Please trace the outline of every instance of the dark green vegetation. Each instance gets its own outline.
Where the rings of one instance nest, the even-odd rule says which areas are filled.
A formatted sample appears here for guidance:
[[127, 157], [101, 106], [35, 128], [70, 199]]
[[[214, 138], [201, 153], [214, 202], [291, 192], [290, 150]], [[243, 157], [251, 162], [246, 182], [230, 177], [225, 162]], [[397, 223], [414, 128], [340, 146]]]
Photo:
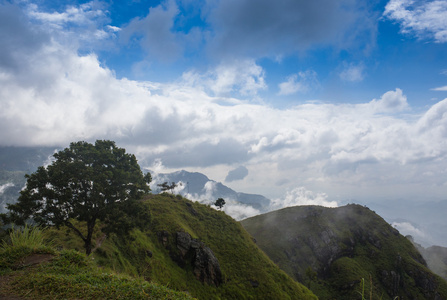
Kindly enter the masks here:
[[224, 199], [223, 198], [219, 198], [215, 201], [214, 205], [220, 209], [222, 209], [222, 208], [225, 204], [226, 203]]
[[193, 299], [188, 294], [176, 292], [164, 286], [154, 283], [147, 282], [140, 278], [134, 278], [128, 275], [118, 274], [106, 268], [99, 268], [91, 258], [75, 250], [67, 250], [57, 251], [53, 248], [46, 245], [44, 234], [41, 230], [25, 228], [23, 232], [15, 229], [0, 249], [0, 298], [5, 299], [20, 299], [17, 297], [36, 299], [175, 299]]
[[304, 206], [288, 208], [243, 220], [241, 223], [256, 240], [259, 247], [265, 251], [269, 257], [291, 276], [297, 280], [304, 283], [321, 299], [361, 299], [362, 295], [369, 299], [421, 299], [447, 299], [447, 285], [444, 280], [430, 271], [422, 257], [409, 240], [402, 236], [379, 216], [367, 208], [357, 205], [349, 205], [337, 208], [328, 208], [313, 206]]
[[[136, 201], [149, 192], [150, 174], [144, 177], [134, 155], [127, 154], [124, 149], [116, 147], [115, 142], [98, 140], [94, 145], [86, 142], [71, 143], [70, 147], [54, 154], [55, 161], [47, 167], [39, 167], [36, 172], [26, 176], [27, 180], [26, 188], [21, 191], [17, 203], [7, 205], [9, 213], [3, 216], [6, 223], [24, 224], [29, 219], [40, 225], [68, 226], [83, 240], [86, 253], [90, 255], [92, 248], [92, 234], [97, 221], [103, 221], [105, 231], [121, 230], [132, 227], [132, 220], [140, 209]], [[87, 229], [85, 233], [71, 221], [73, 219], [84, 222]], [[127, 218], [122, 214], [127, 210], [133, 213], [132, 218]]]

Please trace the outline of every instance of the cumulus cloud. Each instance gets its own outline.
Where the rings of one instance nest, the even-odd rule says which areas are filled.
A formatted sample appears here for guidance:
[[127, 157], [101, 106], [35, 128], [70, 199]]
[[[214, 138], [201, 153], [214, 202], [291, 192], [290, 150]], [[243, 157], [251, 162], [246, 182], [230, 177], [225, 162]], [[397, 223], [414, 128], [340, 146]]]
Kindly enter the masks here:
[[286, 81], [279, 84], [279, 95], [289, 95], [294, 94], [299, 92], [301, 93], [305, 93], [312, 89], [317, 88], [319, 84], [316, 71], [311, 70], [307, 70], [309, 71], [301, 72], [289, 76]]
[[211, 93], [216, 96], [230, 97], [235, 94], [243, 96], [255, 96], [260, 90], [264, 90], [268, 87], [265, 82], [265, 73], [263, 68], [250, 59], [246, 59], [244, 60], [232, 60], [223, 62], [216, 67], [204, 73], [200, 73], [196, 71], [191, 71], [184, 73], [182, 77], [185, 84], [195, 86]]
[[239, 166], [239, 167], [228, 172], [228, 173], [225, 179], [226, 182], [230, 182], [244, 179], [248, 174], [249, 173], [247, 168], [243, 166]]
[[373, 111], [379, 113], [383, 112], [386, 113], [399, 112], [404, 110], [408, 108], [407, 97], [403, 93], [403, 91], [398, 88], [393, 91], [389, 91], [383, 94], [381, 98], [377, 100], [375, 99], [368, 103], [367, 105], [370, 106]]
[[390, 0], [385, 8], [384, 16], [401, 24], [401, 32], [405, 34], [413, 34], [420, 38], [436, 40], [434, 41], [441, 43], [447, 42], [447, 2], [442, 0], [423, 1], [407, 0]]

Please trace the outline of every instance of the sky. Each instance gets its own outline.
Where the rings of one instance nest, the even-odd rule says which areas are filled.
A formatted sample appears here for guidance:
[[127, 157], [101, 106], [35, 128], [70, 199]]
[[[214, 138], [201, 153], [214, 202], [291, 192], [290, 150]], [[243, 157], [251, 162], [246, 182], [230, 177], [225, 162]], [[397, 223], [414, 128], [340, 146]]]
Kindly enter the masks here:
[[67, 147], [71, 141], [109, 139], [136, 155], [142, 168], [163, 172], [180, 170], [197, 171], [240, 192], [263, 194], [277, 203], [336, 205], [349, 202], [446, 201], [447, 176], [447, 1], [391, 0], [387, 1], [325, 0], [303, 1], [281, 0], [226, 0], [108, 1], [0, 0], [0, 146], [44, 146]]

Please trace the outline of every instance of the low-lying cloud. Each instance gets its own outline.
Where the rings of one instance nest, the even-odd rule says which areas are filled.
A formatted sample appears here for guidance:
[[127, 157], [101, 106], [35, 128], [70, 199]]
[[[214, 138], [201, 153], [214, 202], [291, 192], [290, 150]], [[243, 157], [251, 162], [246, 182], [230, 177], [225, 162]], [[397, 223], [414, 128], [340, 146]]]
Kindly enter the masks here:
[[328, 201], [328, 195], [324, 193], [316, 193], [306, 189], [305, 187], [299, 187], [292, 190], [288, 191], [284, 197], [282, 198], [275, 199], [272, 201], [271, 210], [275, 210], [287, 207], [307, 205], [313, 205], [329, 207], [337, 207], [338, 205], [336, 201]]

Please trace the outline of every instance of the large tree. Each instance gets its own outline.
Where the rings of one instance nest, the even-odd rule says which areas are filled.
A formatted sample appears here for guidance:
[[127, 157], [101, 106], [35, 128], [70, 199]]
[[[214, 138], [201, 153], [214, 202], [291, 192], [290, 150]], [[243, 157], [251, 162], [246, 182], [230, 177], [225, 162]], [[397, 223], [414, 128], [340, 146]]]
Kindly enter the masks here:
[[[26, 220], [31, 219], [38, 224], [59, 226], [64, 225], [72, 229], [84, 242], [86, 253], [90, 254], [92, 250], [92, 235], [96, 222], [100, 219], [109, 229], [117, 225], [112, 222], [123, 220], [121, 212], [132, 211], [131, 207], [139, 206], [137, 202], [144, 194], [150, 193], [149, 184], [151, 180], [150, 172], [144, 176], [134, 155], [127, 154], [125, 149], [117, 147], [113, 141], [98, 140], [94, 145], [83, 141], [70, 144], [70, 147], [54, 154], [55, 161], [46, 167], [39, 167], [36, 172], [26, 176], [27, 182], [25, 189], [21, 193], [17, 203], [8, 205], [9, 214], [4, 218], [17, 224], [23, 224]], [[80, 221], [79, 224], [86, 224], [86, 231], [74, 225], [73, 219]]]

